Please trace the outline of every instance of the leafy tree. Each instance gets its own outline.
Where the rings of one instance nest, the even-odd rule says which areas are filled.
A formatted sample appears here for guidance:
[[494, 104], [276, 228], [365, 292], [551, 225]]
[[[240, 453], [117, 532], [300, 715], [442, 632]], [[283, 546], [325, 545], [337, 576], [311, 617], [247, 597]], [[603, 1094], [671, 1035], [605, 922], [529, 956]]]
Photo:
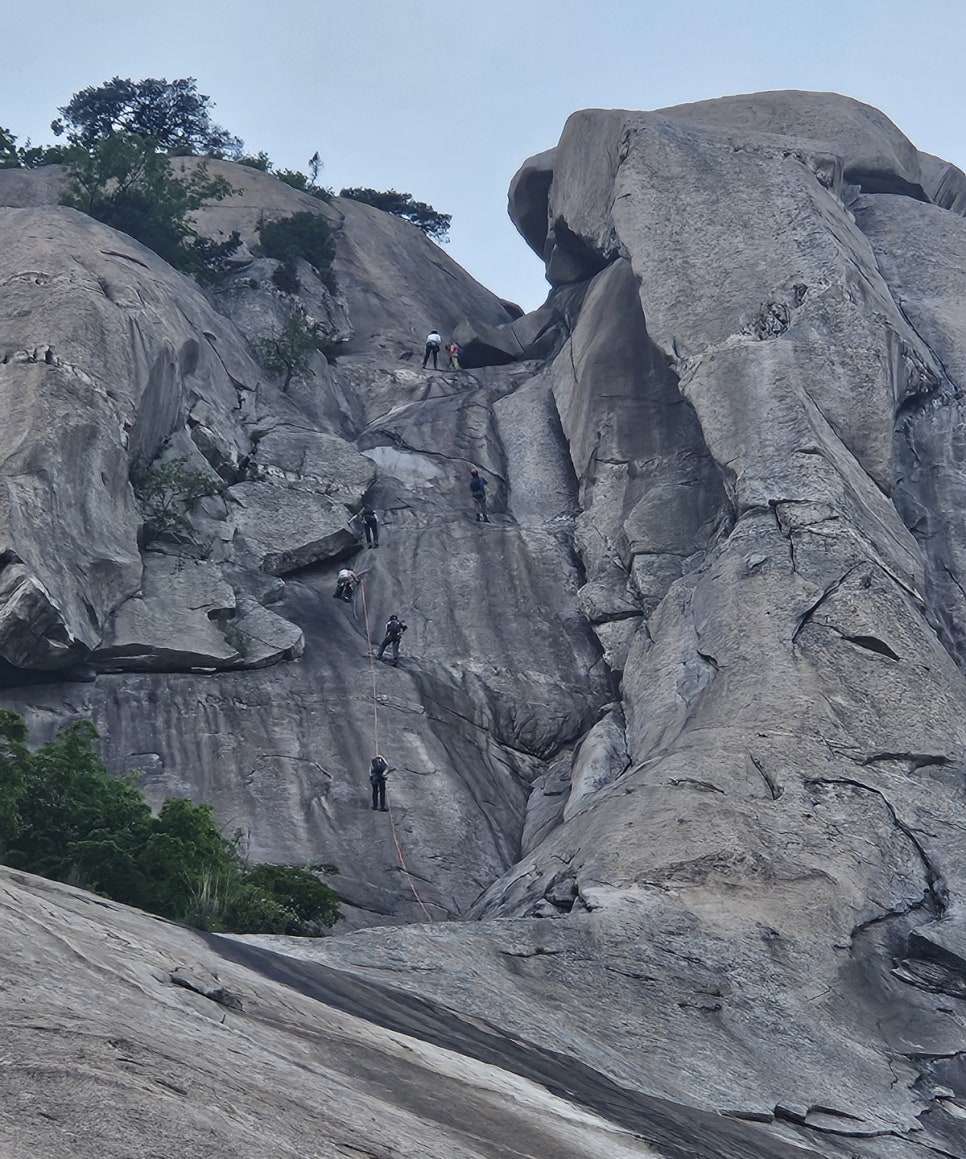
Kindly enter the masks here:
[[0, 709], [0, 858], [8, 865], [81, 886], [172, 919], [215, 930], [316, 935], [338, 920], [338, 897], [318, 876], [335, 872], [334, 866], [244, 866], [239, 854], [240, 832], [227, 839], [217, 826], [210, 806], [168, 797], [156, 818], [132, 781], [110, 777], [94, 753], [95, 730], [89, 721], [78, 722], [33, 753], [27, 748], [27, 730], [19, 714]]
[[328, 358], [334, 355], [334, 344], [330, 338], [322, 333], [317, 324], [310, 321], [300, 310], [293, 310], [287, 317], [281, 328], [271, 335], [256, 339], [254, 345], [257, 358], [265, 369], [271, 374], [284, 377], [282, 389], [286, 391], [294, 377], [315, 376], [311, 367], [311, 358], [320, 351]]
[[315, 268], [321, 280], [332, 291], [336, 290], [331, 268], [335, 250], [331, 229], [326, 219], [319, 214], [304, 211], [288, 217], [262, 223], [259, 227], [260, 246], [263, 255], [279, 260], [282, 264], [273, 275], [273, 281], [278, 288], [288, 293], [296, 293], [301, 284], [296, 269], [297, 260], [302, 258]]
[[102, 85], [88, 87], [75, 94], [67, 105], [57, 110], [61, 116], [50, 124], [57, 137], [66, 132], [69, 140], [88, 149], [116, 134], [132, 134], [152, 142], [153, 148], [169, 152], [218, 154], [231, 157], [240, 155], [242, 142], [211, 121], [212, 99], [198, 92], [195, 78], [182, 78], [169, 82], [165, 79], [149, 78], [139, 81], [115, 77]]
[[340, 190], [340, 196], [366, 203], [376, 208], [402, 217], [415, 225], [431, 238], [439, 242], [447, 242], [452, 215], [438, 212], [429, 204], [414, 200], [409, 193], [401, 193], [391, 189], [387, 191], [379, 191], [369, 188], [351, 187]]
[[285, 260], [275, 268], [271, 276], [272, 283], [284, 293], [291, 294], [297, 293], [301, 287], [301, 282], [297, 273], [297, 268], [294, 260]]
[[0, 168], [12, 168], [21, 166], [16, 146], [17, 137], [8, 130], [0, 126]]
[[330, 269], [335, 253], [335, 246], [328, 220], [319, 213], [304, 211], [290, 216], [262, 223], [258, 229], [261, 249], [265, 256], [283, 261], [293, 262], [300, 258], [308, 261], [321, 276]]
[[338, 896], [316, 876], [313, 870], [331, 873], [335, 871], [332, 865], [305, 867], [260, 864], [247, 869], [243, 875], [244, 889], [233, 901], [229, 912], [232, 928], [238, 932], [256, 932], [255, 928], [247, 929], [249, 923], [263, 927], [268, 920], [276, 927], [271, 932], [299, 936], [318, 936], [324, 927], [332, 926], [338, 917]]
[[178, 457], [164, 462], [147, 465], [139, 462], [133, 466], [131, 474], [132, 485], [140, 503], [144, 520], [145, 537], [148, 542], [162, 535], [186, 537], [191, 534], [190, 512], [202, 498], [219, 493], [223, 486], [204, 472], [189, 466], [186, 458]]
[[241, 245], [240, 232], [234, 229], [225, 241], [218, 242], [202, 235], [195, 235], [190, 244], [190, 251], [197, 264], [195, 275], [200, 282], [205, 283], [217, 282], [233, 270], [232, 259]]
[[47, 164], [60, 163], [66, 159], [67, 149], [61, 146], [41, 147], [34, 147], [28, 139], [24, 146], [18, 147], [16, 143], [18, 138], [10, 130], [0, 127], [0, 169], [9, 168], [33, 168]]
[[261, 151], [257, 154], [251, 155], [247, 154], [239, 157], [237, 160], [237, 164], [264, 172], [270, 172], [273, 168], [273, 164], [268, 155], [265, 151]]
[[222, 178], [211, 178], [203, 164], [187, 176], [179, 177], [172, 173], [168, 159], [155, 151], [152, 142], [133, 134], [115, 133], [94, 143], [89, 149], [76, 146], [68, 154], [67, 186], [60, 202], [78, 209], [141, 242], [175, 267], [189, 273], [204, 271], [205, 252], [191, 245], [198, 235], [188, 219], [189, 214], [207, 202], [224, 198], [231, 192], [231, 185]]
[[[7, 863], [47, 877], [84, 884], [96, 890], [128, 882], [133, 866], [132, 847], [146, 831], [152, 816], [142, 796], [129, 782], [108, 777], [92, 749], [96, 733], [89, 721], [82, 721], [68, 727], [56, 741], [50, 741], [28, 756], [22, 767], [26, 779], [18, 801], [19, 827], [3, 856]], [[7, 781], [6, 761], [0, 779]]]
[[26, 787], [30, 757], [26, 744], [27, 730], [22, 717], [10, 710], [0, 708], [0, 859], [20, 833], [22, 821], [18, 805]]
[[280, 170], [275, 170], [275, 176], [284, 183], [300, 191], [307, 192], [312, 192], [309, 179], [302, 171], [283, 169]]

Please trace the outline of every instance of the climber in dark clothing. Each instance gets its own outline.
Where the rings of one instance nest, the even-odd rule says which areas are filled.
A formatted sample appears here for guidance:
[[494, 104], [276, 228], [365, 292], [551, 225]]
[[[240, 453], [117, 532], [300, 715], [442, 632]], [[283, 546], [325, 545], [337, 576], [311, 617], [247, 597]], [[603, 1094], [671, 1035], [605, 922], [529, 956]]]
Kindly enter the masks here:
[[397, 615], [393, 614], [386, 623], [385, 636], [378, 650], [378, 658], [382, 659], [385, 649], [391, 645], [392, 649], [392, 665], [398, 666], [399, 647], [403, 633], [407, 630], [407, 625], [401, 621]]
[[367, 545], [371, 548], [379, 546], [379, 532], [377, 515], [374, 509], [370, 506], [366, 505], [362, 511], [362, 523]]
[[379, 547], [379, 518], [367, 502], [363, 509], [353, 516], [352, 523], [357, 519], [362, 520], [362, 529], [365, 534], [365, 543], [370, 547]]
[[471, 495], [477, 507], [476, 521], [488, 522], [486, 492], [487, 481], [479, 473], [475, 467], [470, 470], [470, 487]]
[[391, 769], [382, 755], [378, 754], [370, 763], [370, 769], [369, 776], [372, 794], [372, 810], [387, 811], [386, 798], [386, 777]]

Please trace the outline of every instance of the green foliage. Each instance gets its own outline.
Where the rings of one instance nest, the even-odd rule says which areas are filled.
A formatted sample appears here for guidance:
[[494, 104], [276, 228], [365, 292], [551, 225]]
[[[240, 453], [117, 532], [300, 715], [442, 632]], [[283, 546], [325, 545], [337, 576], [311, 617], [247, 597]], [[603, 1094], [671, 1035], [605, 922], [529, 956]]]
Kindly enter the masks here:
[[264, 172], [268, 172], [272, 170], [273, 164], [265, 151], [260, 151], [258, 154], [241, 156], [237, 159], [237, 163], [243, 166], [252, 168]]
[[179, 457], [162, 462], [148, 465], [139, 462], [132, 467], [131, 482], [140, 504], [144, 521], [144, 538], [147, 543], [161, 536], [190, 537], [192, 531], [189, 514], [201, 498], [220, 493], [224, 486], [204, 472], [189, 466], [186, 458]]
[[301, 287], [301, 282], [298, 276], [295, 262], [291, 260], [285, 260], [272, 272], [271, 279], [276, 288], [285, 293], [296, 294]]
[[26, 746], [27, 730], [22, 718], [12, 710], [0, 709], [0, 860], [20, 832], [22, 821], [18, 805], [26, 789], [30, 754]]
[[447, 242], [452, 215], [438, 212], [429, 204], [414, 200], [409, 193], [401, 193], [391, 189], [387, 191], [379, 191], [369, 188], [351, 187], [340, 190], [340, 196], [363, 202], [383, 211], [402, 217], [415, 225], [431, 238], [439, 242]]
[[195, 275], [199, 281], [205, 284], [216, 282], [225, 277], [233, 268], [232, 258], [240, 247], [241, 241], [239, 231], [233, 230], [227, 240], [219, 243], [210, 238], [200, 235], [194, 237], [190, 246], [192, 253], [198, 264]]
[[16, 147], [17, 137], [8, 130], [0, 126], [0, 168], [12, 168], [19, 167], [18, 151]]
[[325, 284], [332, 288], [331, 265], [335, 252], [335, 248], [329, 223], [321, 214], [305, 211], [287, 217], [263, 223], [258, 229], [261, 249], [265, 256], [287, 263], [294, 269], [294, 262], [301, 257], [316, 269]]
[[135, 238], [178, 269], [191, 273], [205, 270], [203, 250], [190, 244], [198, 237], [187, 216], [209, 201], [222, 199], [233, 190], [224, 178], [210, 178], [206, 166], [202, 165], [189, 175], [178, 177], [171, 172], [169, 160], [156, 152], [152, 142], [136, 135], [115, 133], [98, 141], [89, 148], [76, 146], [68, 152], [68, 183], [61, 201]]
[[315, 376], [311, 366], [311, 359], [315, 353], [323, 353], [328, 360], [334, 358], [336, 344], [299, 310], [293, 310], [287, 317], [281, 328], [272, 334], [255, 340], [253, 344], [258, 361], [271, 374], [284, 377], [282, 389], [286, 390], [294, 377]]
[[275, 170], [274, 175], [282, 182], [321, 201], [328, 202], [333, 195], [330, 189], [316, 185], [312, 179], [300, 171], [290, 170]]
[[[338, 918], [338, 896], [315, 875], [310, 868], [262, 864], [246, 869], [244, 876], [244, 888], [234, 899], [229, 911], [232, 929], [238, 932], [256, 932], [266, 929], [268, 922], [274, 927], [269, 932], [299, 936], [318, 936], [323, 928], [331, 926]], [[311, 869], [333, 872], [332, 866], [316, 866]]]
[[284, 169], [275, 171], [275, 176], [284, 183], [298, 190], [308, 192], [310, 187], [308, 177], [300, 171]]
[[24, 146], [19, 147], [15, 144], [18, 138], [7, 129], [0, 127], [0, 169], [9, 168], [34, 168], [44, 165], [64, 162], [69, 149], [61, 146], [33, 147], [29, 139]]
[[268, 154], [261, 150], [258, 154], [239, 156], [237, 163], [266, 173], [271, 172], [278, 180], [298, 190], [324, 201], [330, 200], [333, 191], [317, 185], [318, 174], [322, 164], [317, 150], [309, 162], [309, 176], [299, 170], [275, 169]]
[[57, 137], [66, 132], [69, 141], [88, 149], [115, 135], [133, 135], [151, 142], [153, 148], [169, 152], [213, 154], [232, 157], [240, 155], [242, 142], [211, 121], [212, 102], [208, 96], [198, 93], [195, 78], [182, 78], [169, 82], [165, 79], [149, 78], [139, 81], [115, 77], [102, 85], [88, 87], [75, 94], [67, 105], [59, 109], [60, 117], [51, 123], [51, 128]]
[[8, 865], [93, 890], [121, 902], [206, 929], [316, 936], [338, 919], [339, 898], [317, 875], [334, 872], [334, 866], [244, 866], [239, 855], [240, 833], [226, 839], [217, 826], [210, 806], [168, 797], [156, 818], [132, 781], [109, 777], [94, 751], [95, 730], [89, 721], [79, 722], [31, 753], [22, 716], [0, 709], [0, 859]]
[[[152, 816], [141, 794], [128, 782], [108, 777], [93, 751], [95, 732], [89, 721], [81, 721], [67, 728], [56, 741], [47, 742], [34, 753], [20, 754], [24, 780], [17, 801], [19, 823], [3, 854], [6, 863], [38, 874], [108, 892], [112, 889], [138, 892], [139, 875], [135, 870], [133, 850], [146, 833]], [[8, 783], [8, 763], [0, 756], [0, 783]]]

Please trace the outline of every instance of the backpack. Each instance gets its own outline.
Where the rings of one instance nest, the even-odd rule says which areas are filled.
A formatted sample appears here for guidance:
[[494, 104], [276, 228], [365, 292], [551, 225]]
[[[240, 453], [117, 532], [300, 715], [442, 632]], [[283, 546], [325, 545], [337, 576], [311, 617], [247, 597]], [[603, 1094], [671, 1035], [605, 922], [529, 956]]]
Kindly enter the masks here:
[[371, 761], [370, 768], [370, 780], [376, 780], [383, 779], [389, 771], [389, 767], [384, 758], [376, 757]]

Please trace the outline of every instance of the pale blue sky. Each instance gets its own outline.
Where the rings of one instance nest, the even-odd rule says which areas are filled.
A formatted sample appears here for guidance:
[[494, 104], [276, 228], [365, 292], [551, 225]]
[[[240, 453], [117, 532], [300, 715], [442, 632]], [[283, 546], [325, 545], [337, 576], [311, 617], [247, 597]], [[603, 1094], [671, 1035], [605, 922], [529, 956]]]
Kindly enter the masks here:
[[5, 58], [0, 76], [0, 124], [38, 144], [50, 142], [49, 121], [75, 91], [115, 76], [193, 76], [217, 104], [216, 120], [245, 140], [248, 151], [265, 150], [281, 167], [302, 168], [318, 148], [326, 184], [395, 187], [454, 215], [449, 253], [491, 290], [533, 309], [546, 295], [542, 267], [506, 218], [506, 191], [511, 176], [526, 156], [555, 145], [568, 113], [583, 107], [653, 108], [732, 93], [781, 88], [831, 89], [873, 104], [890, 116], [917, 146], [966, 167], [966, 74], [961, 63], [966, 34], [966, 3], [956, 0], [869, 0], [852, 6], [829, 0], [791, 6], [768, 0], [192, 0], [164, 0], [147, 8], [129, 0], [14, 0], [4, 13]]

